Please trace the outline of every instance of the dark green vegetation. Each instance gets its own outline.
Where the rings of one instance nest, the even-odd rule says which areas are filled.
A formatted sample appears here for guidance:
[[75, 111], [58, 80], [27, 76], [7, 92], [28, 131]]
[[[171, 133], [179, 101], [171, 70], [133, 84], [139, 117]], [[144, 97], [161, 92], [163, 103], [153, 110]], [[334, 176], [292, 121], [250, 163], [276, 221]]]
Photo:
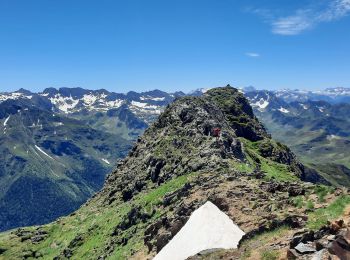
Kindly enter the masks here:
[[[18, 259], [25, 257], [37, 257], [63, 259], [94, 259], [103, 258], [114, 259], [147, 258], [155, 255], [177, 232], [186, 222], [192, 212], [209, 199], [230, 216], [244, 231], [248, 232], [256, 229], [261, 225], [269, 227], [276, 223], [285, 223], [288, 216], [299, 213], [301, 209], [293, 204], [291, 197], [303, 196], [303, 201], [310, 200], [317, 203], [317, 195], [312, 199], [311, 194], [319, 193], [323, 195], [324, 191], [301, 181], [304, 173], [304, 167], [286, 146], [272, 140], [254, 115], [246, 99], [235, 89], [228, 87], [208, 91], [203, 97], [184, 97], [169, 105], [159, 118], [136, 143], [124, 160], [118, 163], [118, 168], [108, 177], [102, 190], [75, 212], [50, 224], [22, 229], [0, 234], [1, 258]], [[212, 128], [221, 127], [221, 136], [219, 140], [212, 136]], [[265, 251], [264, 257], [272, 256], [273, 252]]]
[[63, 215], [69, 214], [76, 209], [102, 187], [106, 174], [110, 172], [118, 158], [124, 157], [130, 146], [130, 141], [125, 140], [119, 135], [104, 132], [90, 127], [80, 121], [66, 117], [57, 113], [53, 113], [49, 104], [25, 100], [9, 100], [0, 104], [0, 108], [2, 116], [0, 128], [0, 231], [20, 226], [47, 223]]

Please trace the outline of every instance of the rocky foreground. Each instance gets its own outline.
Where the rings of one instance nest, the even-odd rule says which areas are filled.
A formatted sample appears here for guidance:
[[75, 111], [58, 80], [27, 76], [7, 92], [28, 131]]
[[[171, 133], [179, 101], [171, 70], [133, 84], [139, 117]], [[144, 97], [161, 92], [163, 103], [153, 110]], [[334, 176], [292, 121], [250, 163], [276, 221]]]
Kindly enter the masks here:
[[[195, 255], [193, 259], [286, 259], [301, 258], [310, 259], [316, 254], [328, 254], [342, 258], [339, 247], [348, 252], [346, 245], [339, 241], [347, 241], [347, 218], [344, 213], [350, 199], [347, 191], [313, 184], [306, 181], [321, 179], [310, 176], [288, 147], [271, 139], [264, 127], [254, 115], [249, 103], [238, 90], [230, 87], [211, 89], [203, 97], [186, 97], [175, 100], [135, 144], [128, 156], [118, 163], [117, 169], [109, 175], [103, 189], [75, 213], [44, 226], [25, 228], [0, 234], [0, 259], [44, 258], [49, 259], [151, 259], [166, 246], [185, 224], [195, 210], [210, 201], [230, 218], [245, 234], [236, 250], [215, 250]], [[335, 222], [339, 227], [336, 232], [326, 221], [342, 218], [344, 222]], [[219, 137], [213, 137], [213, 131], [216, 127], [222, 131]]]

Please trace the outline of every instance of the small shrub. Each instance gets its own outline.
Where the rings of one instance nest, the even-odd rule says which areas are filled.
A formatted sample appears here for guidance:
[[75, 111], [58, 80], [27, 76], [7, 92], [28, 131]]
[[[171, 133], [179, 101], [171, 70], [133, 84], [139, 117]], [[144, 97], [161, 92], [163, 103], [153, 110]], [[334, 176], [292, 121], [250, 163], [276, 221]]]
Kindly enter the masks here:
[[306, 207], [309, 211], [310, 210], [314, 209], [314, 205], [313, 201], [309, 200], [308, 202], [307, 200]]
[[319, 202], [323, 203], [324, 201], [325, 203], [325, 196], [331, 191], [330, 187], [324, 186], [325, 185], [320, 185], [315, 187], [315, 193], [317, 194]]
[[300, 208], [302, 208], [304, 205], [303, 197], [302, 196], [298, 196], [292, 199], [292, 203], [295, 207]]
[[279, 256], [280, 255], [278, 251], [268, 250], [266, 250], [261, 253], [261, 259], [264, 260], [277, 260]]

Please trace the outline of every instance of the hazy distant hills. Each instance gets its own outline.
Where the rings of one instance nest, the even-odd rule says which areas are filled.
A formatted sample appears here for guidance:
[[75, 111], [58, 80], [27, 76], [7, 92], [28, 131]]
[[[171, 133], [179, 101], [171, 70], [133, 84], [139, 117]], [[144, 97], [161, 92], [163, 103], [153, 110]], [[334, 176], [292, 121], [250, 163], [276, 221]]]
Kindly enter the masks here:
[[274, 91], [277, 97], [281, 98], [286, 101], [289, 102], [297, 101], [302, 102], [310, 100], [313, 101], [325, 101], [332, 104], [343, 103], [350, 103], [350, 88], [337, 87], [339, 88], [328, 88], [322, 91], [315, 91], [293, 90], [280, 90]]
[[[40, 93], [33, 93], [23, 89], [10, 93], [0, 93], [0, 224], [0, 231], [18, 226], [44, 223], [71, 212], [78, 207], [94, 193], [101, 188], [106, 175], [114, 167], [118, 158], [123, 158], [128, 152], [132, 143], [153, 122], [169, 103], [178, 97], [185, 96], [183, 92], [168, 93], [158, 90], [143, 92], [116, 93], [105, 90], [88, 90], [80, 88], [49, 88]], [[350, 141], [349, 132], [350, 105], [342, 102], [350, 102], [350, 90], [341, 88], [324, 90], [324, 92], [282, 91], [256, 91], [253, 87], [242, 90], [248, 98], [257, 115], [276, 139], [291, 146], [304, 162], [317, 169], [323, 171], [323, 175], [332, 182], [350, 185], [349, 170]], [[200, 97], [208, 89], [199, 89], [188, 94]]]

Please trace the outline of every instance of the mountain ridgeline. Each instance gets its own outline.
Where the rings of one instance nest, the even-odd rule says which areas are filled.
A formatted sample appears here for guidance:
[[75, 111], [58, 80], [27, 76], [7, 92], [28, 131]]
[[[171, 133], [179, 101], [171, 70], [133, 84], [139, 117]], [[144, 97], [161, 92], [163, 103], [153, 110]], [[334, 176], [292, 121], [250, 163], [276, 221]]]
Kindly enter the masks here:
[[[200, 97], [182, 97], [169, 104], [159, 117], [136, 142], [126, 158], [118, 162], [117, 169], [108, 176], [103, 188], [78, 210], [66, 217], [59, 218], [55, 222], [41, 226], [24, 228], [0, 234], [0, 258], [20, 259], [29, 257], [51, 259], [150, 259], [168, 243], [186, 223], [192, 212], [208, 201], [212, 202], [229, 216], [246, 234], [245, 239], [249, 239], [265, 231], [269, 231], [282, 226], [292, 229], [305, 226], [308, 218], [306, 209], [295, 202], [296, 198], [325, 207], [344, 191], [338, 190], [336, 195], [329, 193], [326, 201], [318, 202], [317, 186], [301, 181], [306, 178], [304, 167], [297, 159], [288, 147], [271, 139], [263, 126], [255, 116], [247, 99], [236, 89], [229, 86], [210, 90]], [[220, 138], [213, 136], [214, 128], [220, 128]], [[244, 252], [239, 250], [232, 253], [241, 256]]]
[[[102, 187], [106, 174], [112, 170], [118, 159], [124, 158], [133, 143], [174, 99], [185, 96], [183, 92], [168, 93], [158, 90], [137, 93], [132, 91], [125, 94], [112, 92], [103, 89], [97, 90], [88, 90], [80, 88], [49, 88], [40, 93], [33, 93], [23, 89], [9, 93], [0, 93], [0, 150], [2, 151], [0, 165], [0, 230], [5, 230], [21, 226], [43, 224], [52, 221], [58, 217], [71, 213]], [[329, 89], [322, 92], [288, 91], [258, 91], [251, 87], [242, 89], [255, 114], [264, 125], [273, 138], [287, 144], [299, 157], [305, 166], [301, 179], [315, 182], [330, 183], [337, 186], [350, 186], [349, 146], [350, 142], [349, 104], [339, 103], [347, 100], [350, 90], [342, 88]], [[255, 128], [258, 124], [254, 118], [247, 102], [240, 95], [235, 102], [243, 107], [235, 107], [219, 95], [215, 97], [216, 103], [225, 114], [237, 136], [254, 142], [263, 140], [261, 136], [269, 137], [263, 128]], [[203, 96], [209, 89], [199, 89], [188, 94], [191, 96]]]

